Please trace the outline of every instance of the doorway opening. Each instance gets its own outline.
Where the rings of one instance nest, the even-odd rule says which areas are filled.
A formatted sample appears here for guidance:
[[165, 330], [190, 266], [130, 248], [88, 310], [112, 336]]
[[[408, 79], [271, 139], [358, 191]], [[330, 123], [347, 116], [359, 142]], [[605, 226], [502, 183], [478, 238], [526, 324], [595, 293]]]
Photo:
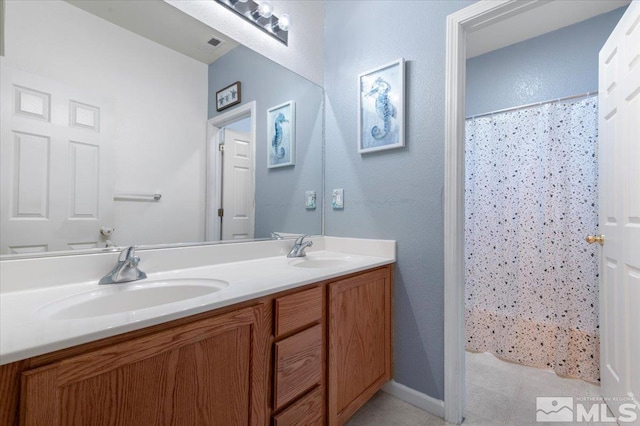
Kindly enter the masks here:
[[256, 103], [253, 101], [212, 118], [207, 121], [207, 167], [205, 240], [210, 241], [254, 239], [255, 223], [255, 135]]
[[[544, 9], [564, 2], [520, 1], [504, 1], [497, 2], [479, 2], [448, 17], [447, 33], [446, 94], [445, 202], [445, 420], [455, 423], [461, 423], [463, 419], [465, 396], [465, 377], [459, 371], [465, 371], [465, 225], [464, 197], [465, 183], [465, 110], [466, 68], [467, 49], [471, 44], [467, 38], [468, 34], [473, 33], [475, 38], [480, 30], [487, 29], [500, 37], [488, 38], [487, 45], [491, 47], [486, 52], [549, 32], [541, 22], [549, 22], [542, 17], [550, 14]], [[513, 32], [526, 24], [530, 22], [527, 36], [501, 45]], [[575, 23], [569, 13], [565, 24], [557, 28]], [[506, 21], [513, 19], [518, 25], [505, 26]]]

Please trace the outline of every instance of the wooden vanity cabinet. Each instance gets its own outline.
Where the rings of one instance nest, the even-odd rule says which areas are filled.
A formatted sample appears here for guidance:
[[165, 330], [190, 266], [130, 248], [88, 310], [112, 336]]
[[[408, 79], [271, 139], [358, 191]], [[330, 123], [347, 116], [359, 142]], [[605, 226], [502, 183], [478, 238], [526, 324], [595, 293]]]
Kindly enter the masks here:
[[392, 264], [334, 279], [143, 329], [0, 366], [0, 426], [111, 425], [262, 425], [286, 426], [343, 425], [392, 375]]
[[390, 266], [329, 283], [328, 322], [329, 348], [328, 353], [328, 413], [330, 425], [341, 425], [350, 417], [380, 389], [383, 384], [392, 378], [392, 270]]
[[266, 425], [261, 395], [265, 391], [259, 386], [265, 370], [262, 323], [264, 305], [258, 305], [177, 327], [60, 361], [22, 373], [21, 408], [21, 425], [165, 425]]

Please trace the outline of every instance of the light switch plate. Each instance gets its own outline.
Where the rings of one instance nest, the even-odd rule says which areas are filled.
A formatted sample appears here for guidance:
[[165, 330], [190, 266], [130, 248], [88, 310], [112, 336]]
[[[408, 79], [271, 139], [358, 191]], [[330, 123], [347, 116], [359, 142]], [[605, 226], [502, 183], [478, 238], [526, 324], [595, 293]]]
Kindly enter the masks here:
[[333, 209], [343, 209], [344, 207], [344, 194], [343, 189], [334, 189], [332, 193], [332, 205]]
[[305, 194], [305, 208], [308, 210], [312, 210], [316, 209], [316, 192], [314, 191], [306, 191]]

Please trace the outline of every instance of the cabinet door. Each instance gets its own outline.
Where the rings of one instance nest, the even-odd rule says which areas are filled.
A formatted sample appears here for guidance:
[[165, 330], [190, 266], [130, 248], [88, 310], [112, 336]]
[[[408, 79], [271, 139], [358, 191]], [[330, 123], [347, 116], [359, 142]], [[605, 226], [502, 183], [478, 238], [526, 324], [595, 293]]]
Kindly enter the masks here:
[[264, 308], [260, 305], [169, 329], [22, 373], [21, 424], [28, 425], [254, 425], [267, 423], [264, 382], [266, 364], [264, 354], [266, 349], [262, 323]]
[[331, 425], [341, 425], [376, 392], [387, 381], [391, 379], [392, 348], [391, 337], [391, 267], [366, 273], [330, 284], [329, 319], [329, 420]]

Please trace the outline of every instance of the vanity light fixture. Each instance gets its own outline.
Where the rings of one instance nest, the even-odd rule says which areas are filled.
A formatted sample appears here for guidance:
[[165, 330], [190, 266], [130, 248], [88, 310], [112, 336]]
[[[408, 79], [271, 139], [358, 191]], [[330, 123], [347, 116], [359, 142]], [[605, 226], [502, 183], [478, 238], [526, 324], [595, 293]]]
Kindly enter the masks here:
[[256, 20], [260, 17], [267, 19], [271, 18], [273, 14], [273, 6], [271, 2], [266, 0], [259, 2], [257, 9], [254, 11], [253, 16]]
[[282, 14], [279, 18], [273, 14], [273, 6], [270, 0], [214, 0], [218, 3], [233, 11], [244, 19], [278, 40], [288, 46], [288, 32], [291, 27], [291, 17], [287, 14]]
[[277, 23], [272, 24], [272, 28], [274, 32], [279, 30], [287, 32], [291, 27], [291, 20], [290, 15], [286, 14], [282, 14], [280, 18]]

